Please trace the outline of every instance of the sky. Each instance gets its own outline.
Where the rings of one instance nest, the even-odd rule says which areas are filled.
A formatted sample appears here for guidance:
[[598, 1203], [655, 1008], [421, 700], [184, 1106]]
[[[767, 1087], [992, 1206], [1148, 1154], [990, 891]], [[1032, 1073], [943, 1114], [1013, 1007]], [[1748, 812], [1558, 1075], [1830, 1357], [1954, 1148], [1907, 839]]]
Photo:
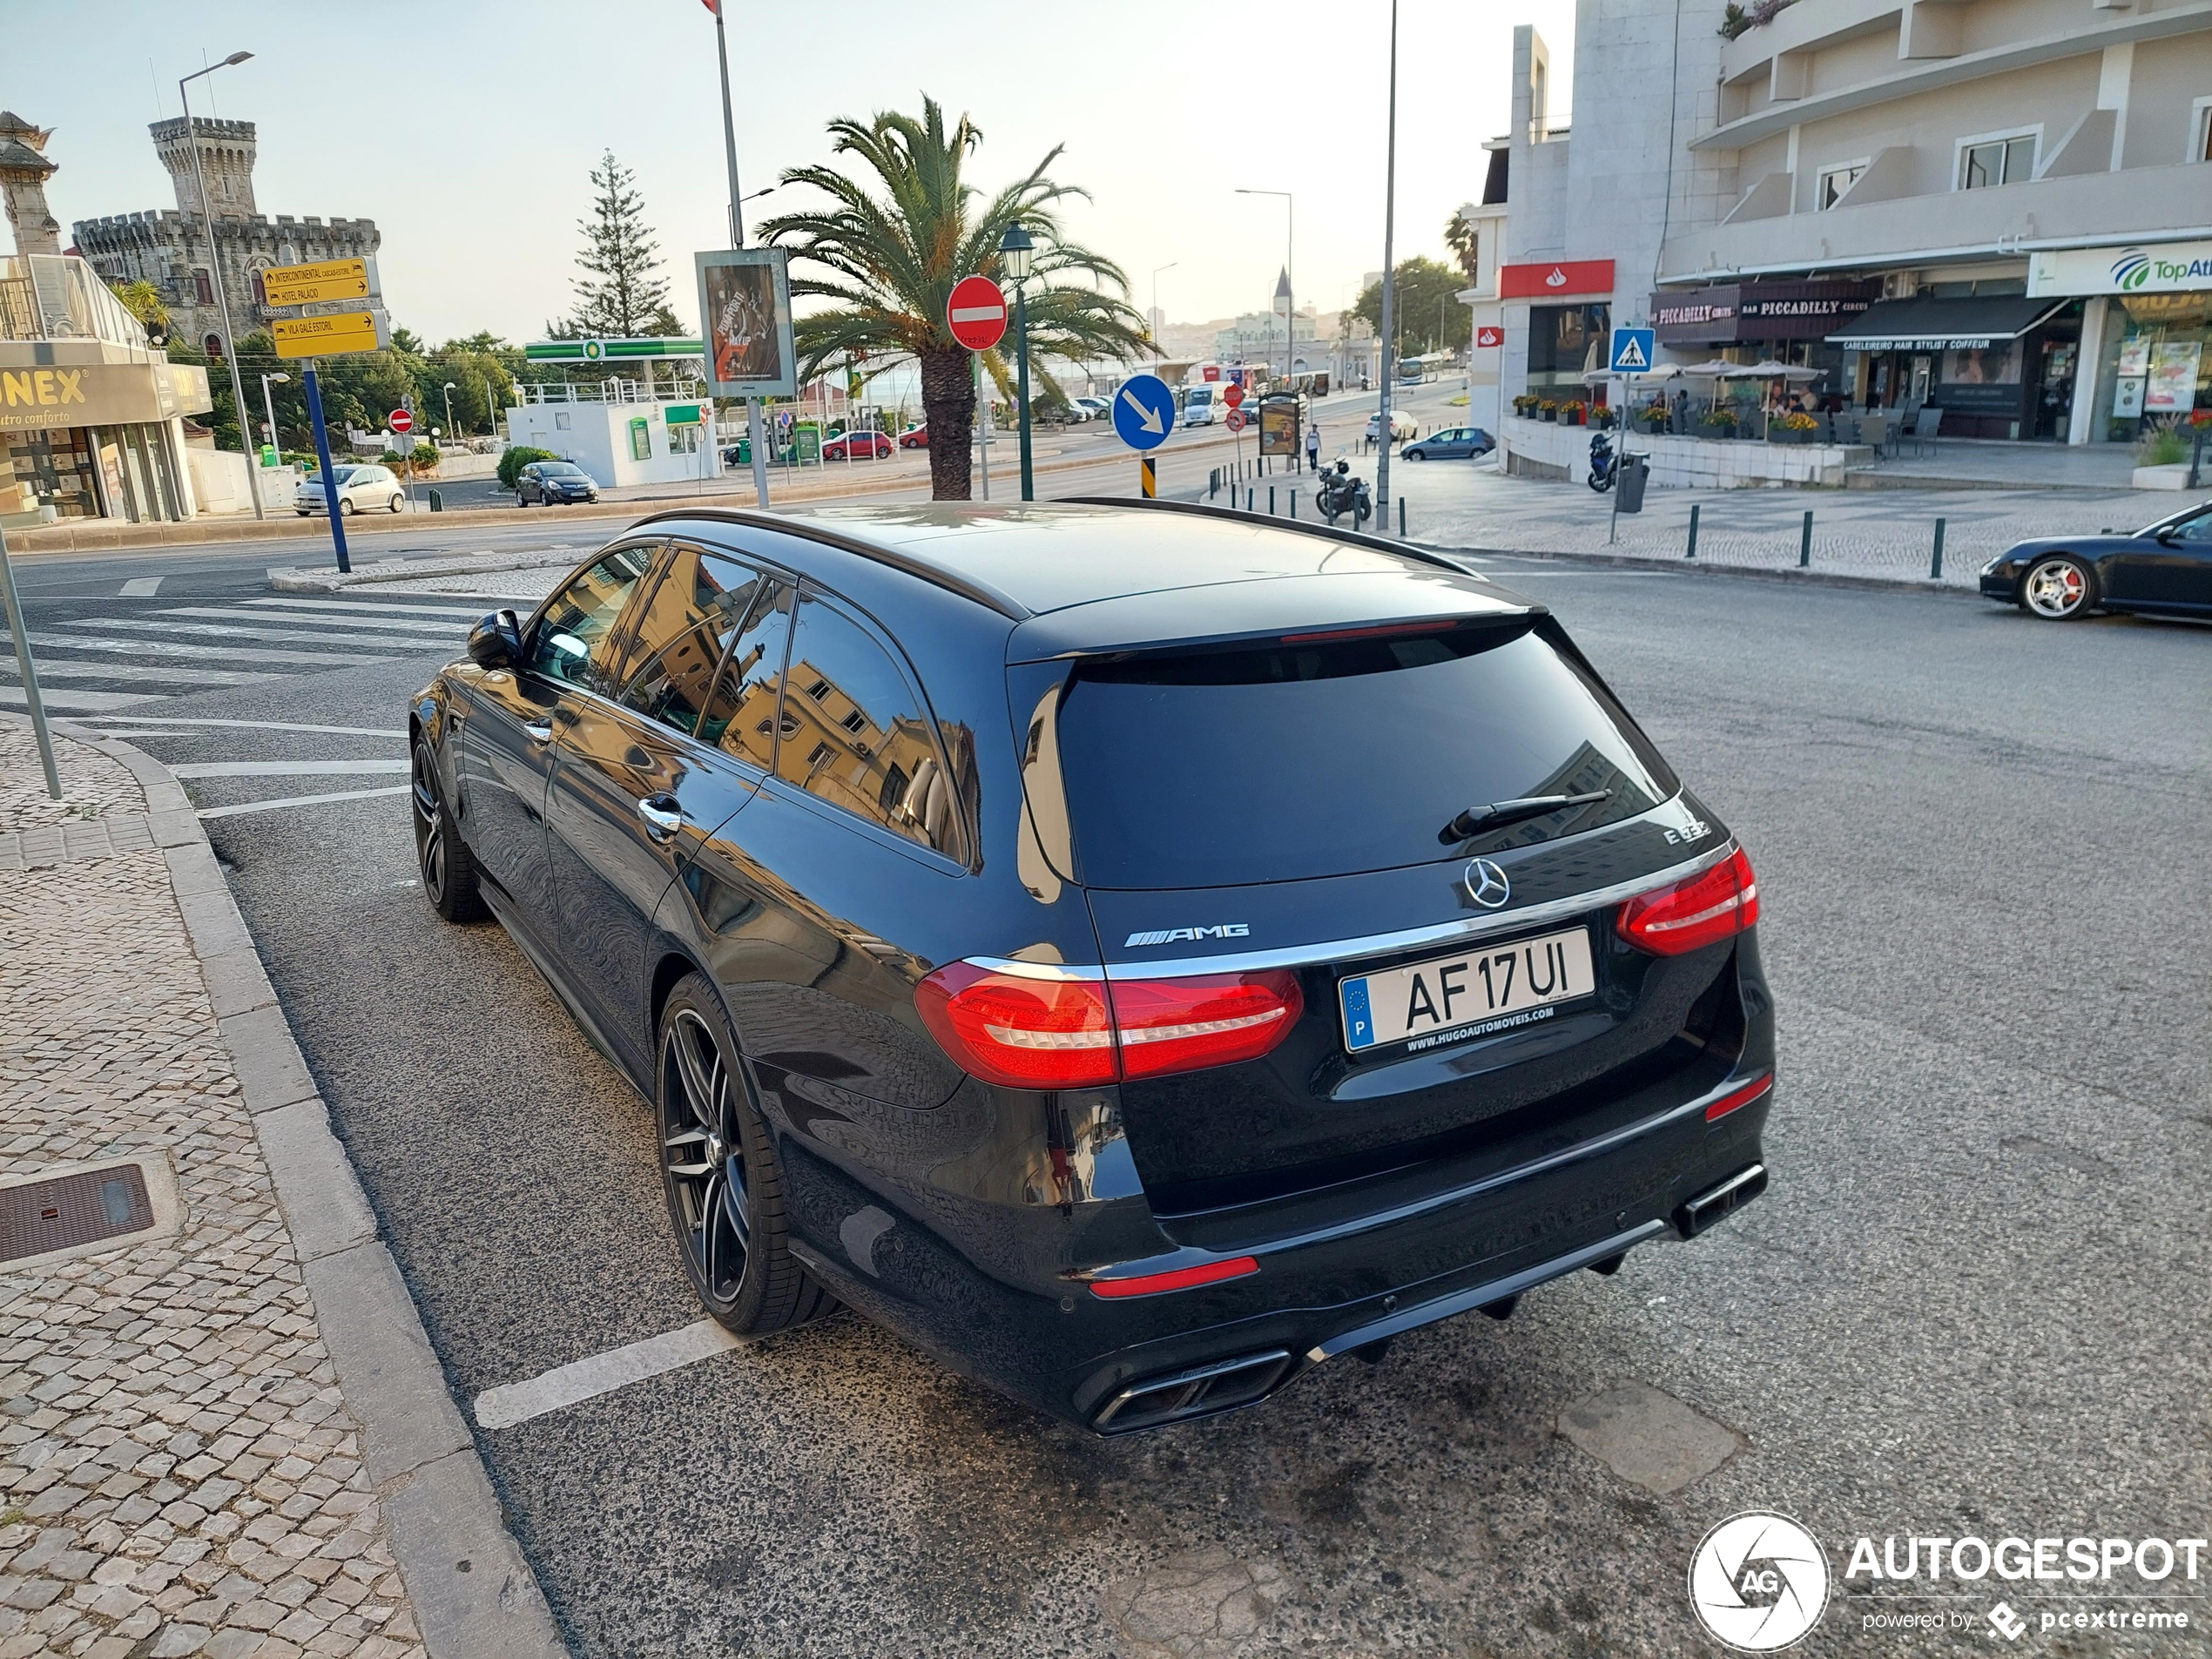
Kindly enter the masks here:
[[[540, 0], [532, 4], [393, 0], [373, 11], [233, 0], [105, 3], [99, 29], [47, 27], [39, 0], [0, 0], [0, 106], [53, 129], [49, 203], [60, 223], [176, 205], [145, 125], [179, 113], [177, 78], [243, 48], [255, 58], [192, 84], [193, 112], [257, 121], [260, 212], [374, 219], [382, 234], [380, 272], [393, 320], [433, 342], [486, 329], [520, 343], [569, 309], [590, 169], [609, 148], [635, 172], [680, 319], [696, 325], [690, 253], [727, 245], [726, 188], [711, 17], [698, 0]], [[1389, 0], [1278, 0], [1265, 8], [1217, 0], [1122, 0], [1114, 6], [991, 0], [843, 0], [834, 6], [725, 0], [741, 185], [749, 193], [793, 166], [831, 160], [826, 122], [891, 108], [918, 114], [925, 91], [983, 131], [968, 176], [995, 188], [1064, 144], [1052, 173], [1091, 192], [1065, 214], [1068, 233], [1122, 265], [1140, 312], [1157, 301], [1171, 323], [1266, 309], [1286, 253], [1285, 203], [1234, 193], [1237, 186], [1293, 192], [1297, 296], [1326, 312], [1349, 304], [1382, 261]], [[1507, 122], [1513, 25], [1533, 22], [1553, 50], [1555, 82], [1568, 85], [1574, 0], [1400, 0], [1396, 257], [1446, 257], [1441, 230], [1453, 208], [1480, 195], [1487, 139]], [[821, 203], [812, 190], [790, 186], [746, 206], [747, 219]]]

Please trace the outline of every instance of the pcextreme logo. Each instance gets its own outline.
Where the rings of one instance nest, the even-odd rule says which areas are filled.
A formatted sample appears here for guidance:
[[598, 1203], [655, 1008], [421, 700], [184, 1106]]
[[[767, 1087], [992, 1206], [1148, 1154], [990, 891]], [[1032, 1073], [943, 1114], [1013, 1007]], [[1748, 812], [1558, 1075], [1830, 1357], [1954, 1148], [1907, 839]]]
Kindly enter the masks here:
[[1830, 1581], [1825, 1552], [1809, 1531], [1790, 1516], [1754, 1510], [1730, 1517], [1709, 1531], [1692, 1556], [1689, 1581], [1689, 1599], [1698, 1620], [1716, 1640], [1732, 1649], [1747, 1653], [1775, 1652], [1797, 1643], [1818, 1622], [1827, 1606]]
[[2123, 292], [2133, 292], [2141, 288], [2150, 274], [2151, 260], [2141, 248], [2128, 248], [2112, 266], [2112, 273], [2115, 287]]

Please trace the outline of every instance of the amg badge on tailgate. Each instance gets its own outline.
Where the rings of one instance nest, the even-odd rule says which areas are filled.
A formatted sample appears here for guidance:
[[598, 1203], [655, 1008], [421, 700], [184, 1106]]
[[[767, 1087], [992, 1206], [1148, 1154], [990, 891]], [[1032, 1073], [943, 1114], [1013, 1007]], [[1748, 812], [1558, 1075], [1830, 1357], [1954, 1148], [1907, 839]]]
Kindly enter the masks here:
[[1163, 930], [1136, 932], [1127, 937], [1124, 948], [1157, 945], [1172, 942], [1245, 937], [1249, 934], [1248, 923], [1237, 922]]

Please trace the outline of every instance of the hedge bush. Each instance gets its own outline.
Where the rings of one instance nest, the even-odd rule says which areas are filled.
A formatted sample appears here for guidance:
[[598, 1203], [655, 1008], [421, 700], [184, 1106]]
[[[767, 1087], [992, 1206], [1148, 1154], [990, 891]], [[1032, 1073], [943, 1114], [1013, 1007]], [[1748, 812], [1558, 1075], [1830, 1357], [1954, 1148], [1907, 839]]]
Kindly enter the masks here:
[[503, 489], [516, 489], [520, 469], [531, 462], [558, 458], [550, 452], [536, 448], [510, 445], [502, 453], [497, 470], [498, 482]]

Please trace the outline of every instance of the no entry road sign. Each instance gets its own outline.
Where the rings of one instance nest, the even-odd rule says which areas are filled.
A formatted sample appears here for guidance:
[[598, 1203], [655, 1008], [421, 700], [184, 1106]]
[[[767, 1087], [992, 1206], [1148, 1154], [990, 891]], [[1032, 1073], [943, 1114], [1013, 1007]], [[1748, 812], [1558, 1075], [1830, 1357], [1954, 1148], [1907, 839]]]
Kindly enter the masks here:
[[978, 352], [995, 346], [1006, 332], [1008, 310], [1004, 295], [994, 281], [981, 275], [971, 275], [956, 283], [948, 298], [948, 320], [949, 330], [958, 344]]
[[1232, 433], [1240, 433], [1247, 421], [1247, 416], [1239, 409], [1232, 408], [1225, 419], [1225, 423]]
[[415, 420], [408, 410], [401, 408], [392, 411], [388, 417], [388, 425], [394, 433], [404, 435], [411, 431]]
[[1154, 448], [1164, 442], [1174, 423], [1175, 408], [1172, 393], [1160, 376], [1143, 373], [1131, 377], [1119, 390], [1112, 406], [1116, 432], [1126, 444], [1141, 451]]

